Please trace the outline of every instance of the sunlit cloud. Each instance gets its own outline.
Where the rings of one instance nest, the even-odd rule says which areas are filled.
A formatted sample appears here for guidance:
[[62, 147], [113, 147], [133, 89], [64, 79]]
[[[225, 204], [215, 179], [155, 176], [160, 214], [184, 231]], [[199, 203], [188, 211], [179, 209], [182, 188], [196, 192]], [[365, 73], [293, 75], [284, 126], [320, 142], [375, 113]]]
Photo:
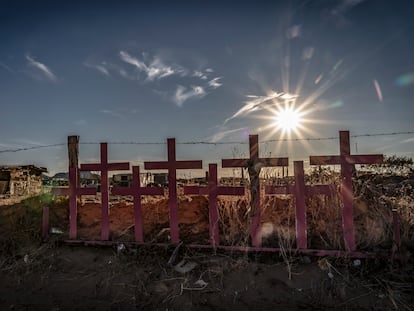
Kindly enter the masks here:
[[214, 89], [215, 89], [222, 86], [224, 84], [219, 82], [218, 81], [223, 78], [221, 77], [217, 77], [213, 79], [208, 82], [208, 85]]
[[105, 65], [104, 61], [102, 64], [94, 64], [86, 63], [85, 61], [84, 66], [85, 66], [89, 68], [93, 69], [104, 75], [108, 77], [110, 76], [110, 74], [108, 70], [105, 66]]
[[139, 71], [144, 73], [146, 75], [146, 79], [152, 81], [157, 79], [161, 79], [175, 74], [180, 74], [185, 70], [182, 68], [178, 68], [178, 66], [170, 66], [165, 64], [159, 57], [155, 57], [154, 60], [147, 65], [145, 62], [136, 57], [132, 56], [128, 53], [124, 51], [120, 51], [120, 58], [125, 62], [136, 67]]
[[203, 80], [207, 80], [208, 79], [207, 75], [200, 71], [194, 71], [193, 75], [191, 76], [196, 77], [197, 77]]
[[279, 100], [288, 101], [293, 100], [298, 97], [298, 95], [280, 92], [276, 92], [272, 91], [267, 95], [263, 96], [249, 95], [246, 96], [251, 100], [246, 101], [243, 107], [241, 108], [235, 113], [224, 121], [224, 124], [233, 119], [238, 117], [242, 117], [247, 115], [251, 113], [265, 108], [266, 106], [274, 104], [273, 100]]
[[56, 82], [57, 80], [57, 78], [55, 74], [43, 63], [39, 62], [35, 60], [28, 54], [27, 53], [26, 58], [28, 62], [28, 65], [35, 68], [39, 71], [47, 78], [52, 81]]
[[203, 87], [199, 86], [193, 86], [189, 89], [183, 86], [179, 85], [177, 88], [175, 93], [173, 99], [177, 106], [181, 107], [185, 101], [186, 101], [193, 98], [201, 98], [205, 96], [206, 92]]

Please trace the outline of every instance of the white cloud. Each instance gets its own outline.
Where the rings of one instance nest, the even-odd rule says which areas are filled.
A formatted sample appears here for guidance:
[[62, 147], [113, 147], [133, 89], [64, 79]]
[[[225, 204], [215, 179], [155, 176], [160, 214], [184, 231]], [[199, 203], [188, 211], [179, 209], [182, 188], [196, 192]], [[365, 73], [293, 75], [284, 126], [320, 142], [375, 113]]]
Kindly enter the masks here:
[[235, 118], [247, 115], [251, 113], [262, 109], [269, 105], [274, 104], [274, 100], [281, 100], [285, 102], [294, 100], [300, 95], [291, 94], [282, 92], [278, 93], [273, 91], [268, 95], [264, 96], [250, 95], [245, 96], [251, 99], [251, 100], [245, 102], [245, 105], [230, 117], [225, 120], [224, 123], [225, 125], [229, 121]]
[[207, 77], [203, 72], [199, 71], [194, 71], [193, 75], [191, 76], [196, 77], [197, 77], [203, 80], [207, 80]]
[[246, 128], [242, 127], [241, 128], [231, 129], [232, 130], [227, 130], [224, 128], [220, 128], [220, 130], [218, 132], [211, 136], [206, 138], [206, 140], [207, 140], [214, 143], [219, 141], [226, 137], [231, 136], [233, 134], [246, 131]]
[[218, 82], [218, 81], [223, 78], [221, 77], [217, 77], [213, 79], [208, 82], [208, 85], [214, 89], [215, 89], [223, 85], [222, 83]]
[[44, 64], [35, 60], [28, 54], [27, 53], [26, 58], [27, 60], [29, 65], [37, 69], [43, 74], [50, 80], [56, 82], [57, 80], [57, 78], [55, 74]]
[[176, 68], [165, 64], [163, 62], [159, 57], [155, 57], [153, 61], [148, 65], [144, 62], [135, 57], [131, 56], [131, 55], [124, 51], [120, 51], [120, 58], [125, 62], [136, 67], [140, 71], [144, 72], [146, 74], [146, 78], [151, 81], [164, 78], [174, 74], [182, 74], [184, 69], [180, 68]]
[[182, 106], [184, 102], [192, 98], [200, 98], [205, 97], [206, 93], [203, 87], [199, 86], [193, 86], [189, 89], [183, 86], [179, 85], [176, 90], [175, 94], [173, 98], [173, 101], [180, 107]]
[[84, 66], [91, 68], [96, 70], [102, 74], [108, 77], [110, 76], [108, 69], [105, 67], [105, 63], [100, 64], [96, 65], [87, 63], [84, 63]]
[[1, 62], [0, 63], [0, 67], [1, 67], [10, 72], [11, 73], [15, 73], [14, 70], [13, 70], [8, 66], [5, 64]]

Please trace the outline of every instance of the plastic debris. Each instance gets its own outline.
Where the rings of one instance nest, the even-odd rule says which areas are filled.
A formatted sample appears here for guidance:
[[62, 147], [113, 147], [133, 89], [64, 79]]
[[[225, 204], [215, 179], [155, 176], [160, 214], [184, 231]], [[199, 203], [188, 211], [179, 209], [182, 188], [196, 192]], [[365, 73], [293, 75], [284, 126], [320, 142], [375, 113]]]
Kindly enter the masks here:
[[62, 234], [64, 233], [61, 229], [53, 227], [50, 229], [50, 233], [55, 234]]
[[124, 252], [126, 248], [124, 244], [122, 243], [120, 244], [118, 244], [117, 247], [117, 252], [118, 254], [123, 252], [123, 250]]
[[197, 263], [193, 262], [185, 262], [185, 260], [181, 260], [175, 267], [174, 265], [174, 270], [175, 270], [180, 273], [184, 274], [189, 272], [194, 269], [197, 265]]

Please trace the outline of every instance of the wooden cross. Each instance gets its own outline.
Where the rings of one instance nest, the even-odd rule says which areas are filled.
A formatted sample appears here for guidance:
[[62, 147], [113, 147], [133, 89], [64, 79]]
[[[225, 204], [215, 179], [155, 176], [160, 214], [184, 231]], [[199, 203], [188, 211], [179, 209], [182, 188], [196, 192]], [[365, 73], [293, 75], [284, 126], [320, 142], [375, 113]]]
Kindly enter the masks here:
[[147, 170], [153, 170], [168, 169], [168, 179], [169, 199], [168, 203], [169, 207], [170, 227], [170, 233], [171, 239], [173, 243], [178, 243], [179, 241], [178, 213], [177, 191], [176, 180], [176, 169], [202, 169], [202, 160], [190, 161], [176, 161], [176, 151], [175, 138], [167, 138], [168, 157], [168, 161], [164, 161], [144, 162], [144, 168]]
[[316, 195], [321, 194], [330, 196], [335, 193], [335, 189], [333, 185], [305, 185], [303, 161], [294, 161], [294, 171], [295, 183], [294, 185], [280, 186], [265, 186], [265, 194], [270, 195], [285, 194], [285, 195], [289, 194], [294, 195], [295, 201], [295, 213], [296, 235], [296, 245], [298, 249], [307, 249], [307, 222], [306, 215], [305, 196], [310, 195]]
[[85, 188], [77, 187], [78, 182], [77, 181], [78, 175], [78, 171], [76, 167], [70, 167], [69, 170], [69, 188], [53, 188], [51, 192], [55, 195], [69, 195], [69, 222], [70, 226], [69, 233], [69, 239], [77, 239], [77, 196], [86, 195], [96, 195], [96, 188]]
[[217, 198], [219, 195], [223, 195], [240, 196], [244, 195], [244, 187], [240, 187], [218, 186], [217, 169], [217, 164], [209, 164], [208, 179], [208, 186], [184, 186], [184, 194], [190, 194], [209, 195], [209, 230], [210, 238], [213, 248], [220, 244], [219, 243], [218, 210], [217, 207]]
[[143, 223], [142, 219], [141, 198], [142, 195], [164, 195], [164, 189], [159, 187], [141, 187], [140, 180], [140, 170], [139, 166], [133, 166], [132, 187], [112, 187], [111, 193], [115, 195], [129, 195], [133, 196], [134, 200], [135, 236], [135, 241], [142, 243], [144, 242], [143, 235]]
[[115, 163], [108, 163], [107, 147], [107, 143], [100, 143], [100, 156], [101, 160], [100, 163], [92, 164], [80, 164], [80, 171], [101, 171], [101, 190], [102, 212], [102, 221], [101, 240], [105, 241], [109, 240], [109, 198], [108, 175], [108, 171], [121, 170], [129, 170], [129, 162]]
[[310, 165], [341, 165], [341, 175], [342, 179], [341, 184], [341, 194], [343, 202], [343, 210], [342, 214], [343, 222], [343, 231], [346, 251], [351, 252], [356, 251], [355, 232], [353, 213], [353, 200], [352, 177], [352, 169], [355, 164], [377, 164], [383, 162], [383, 154], [363, 155], [350, 155], [350, 140], [349, 131], [339, 131], [340, 147], [340, 155], [324, 156], [310, 156]]
[[[259, 174], [262, 167], [288, 166], [288, 158], [260, 158], [259, 154], [258, 135], [249, 135], [249, 147], [250, 155], [249, 159], [222, 159], [222, 168], [239, 167], [248, 168], [250, 176], [252, 201], [251, 208], [254, 213], [253, 216], [251, 230], [252, 245], [258, 248], [261, 244], [261, 238], [259, 230], [261, 213], [260, 208], [260, 183]], [[254, 178], [251, 178], [253, 174]]]

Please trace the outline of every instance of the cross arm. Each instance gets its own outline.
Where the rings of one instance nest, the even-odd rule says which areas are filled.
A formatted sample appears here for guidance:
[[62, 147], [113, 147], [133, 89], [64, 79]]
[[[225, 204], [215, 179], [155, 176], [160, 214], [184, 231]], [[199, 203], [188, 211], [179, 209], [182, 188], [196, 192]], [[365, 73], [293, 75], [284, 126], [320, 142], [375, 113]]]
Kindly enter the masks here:
[[347, 162], [350, 164], [379, 164], [383, 163], [383, 155], [381, 154], [374, 154], [370, 155], [358, 155], [348, 156], [347, 158]]
[[293, 185], [288, 185], [286, 186], [265, 186], [265, 194], [274, 195], [279, 195], [277, 194], [284, 195], [294, 194], [295, 189]]
[[337, 165], [341, 163], [340, 156], [310, 156], [310, 165]]
[[227, 195], [236, 196], [240, 196], [244, 195], [245, 189], [244, 187], [237, 187], [223, 186], [219, 186], [221, 187], [217, 187], [218, 191], [217, 195]]
[[209, 194], [209, 190], [208, 187], [192, 186], [184, 186], [184, 194], [187, 195], [207, 195]]
[[288, 158], [286, 157], [282, 158], [259, 158], [260, 163], [264, 164], [264, 166], [288, 166]]
[[154, 161], [150, 162], [144, 162], [144, 168], [148, 170], [168, 169], [169, 167], [168, 162], [164, 161]]
[[201, 169], [202, 167], [202, 161], [200, 160], [195, 160], [191, 161], [176, 161], [176, 168], [179, 169]]
[[238, 167], [247, 167], [248, 165], [248, 159], [222, 159], [222, 166], [223, 168]]

